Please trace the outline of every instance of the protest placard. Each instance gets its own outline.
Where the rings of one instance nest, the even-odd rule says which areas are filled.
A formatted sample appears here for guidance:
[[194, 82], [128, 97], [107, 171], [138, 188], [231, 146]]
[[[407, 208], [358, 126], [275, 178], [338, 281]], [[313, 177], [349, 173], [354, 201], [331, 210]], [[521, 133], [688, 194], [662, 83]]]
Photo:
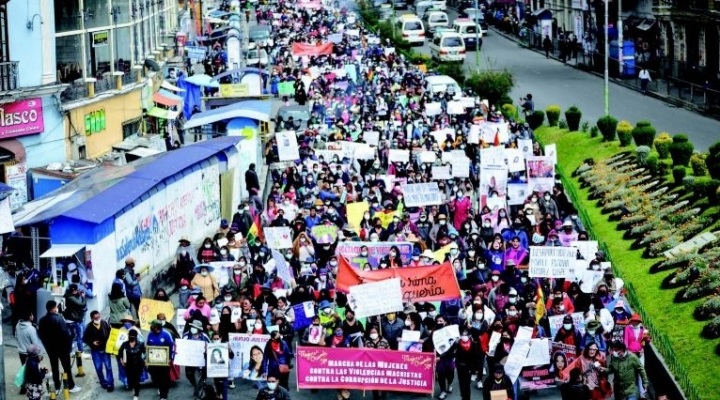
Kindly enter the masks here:
[[512, 184], [507, 184], [507, 205], [523, 205], [529, 194], [528, 187], [527, 183], [521, 183], [519, 184], [516, 183]]
[[580, 290], [584, 293], [590, 294], [594, 292], [595, 285], [603, 278], [604, 271], [599, 271], [583, 270], [581, 279]]
[[361, 348], [298, 347], [296, 357], [297, 385], [298, 389], [341, 389], [374, 390], [421, 393], [433, 393], [435, 354]]
[[128, 330], [123, 328], [111, 328], [109, 336], [106, 345], [105, 352], [113, 355], [117, 355], [122, 344], [122, 343], [126, 341], [128, 337]]
[[401, 340], [410, 341], [420, 341], [421, 339], [422, 332], [419, 330], [414, 330], [404, 329], [402, 332], [401, 336]]
[[295, 318], [293, 323], [293, 327], [296, 331], [302, 329], [306, 328], [311, 325], [312, 319], [315, 315], [314, 305], [312, 301], [308, 301], [303, 303], [292, 305], [291, 307], [293, 311]]
[[484, 143], [493, 144], [496, 140], [501, 144], [507, 143], [509, 139], [509, 124], [505, 122], [489, 122], [485, 121], [480, 124], [480, 134], [481, 138]]
[[530, 340], [526, 339], [518, 340], [516, 338], [511, 348], [505, 364], [505, 373], [512, 382], [515, 383], [520, 375], [522, 369], [525, 365], [526, 357], [530, 350]]
[[551, 157], [543, 156], [533, 156], [529, 157], [526, 157], [527, 170], [529, 179], [536, 178], [554, 178], [555, 174], [555, 165]]
[[376, 282], [395, 277], [401, 278], [402, 297], [404, 301], [423, 301], [430, 302], [461, 298], [460, 291], [454, 269], [449, 262], [434, 266], [366, 271], [361, 271], [353, 268], [345, 257], [340, 256], [336, 285], [336, 289], [347, 293], [350, 287], [362, 283]]
[[374, 146], [378, 146], [379, 142], [380, 134], [378, 131], [367, 131], [363, 133], [363, 137], [365, 141], [368, 145]]
[[263, 380], [264, 349], [271, 336], [267, 335], [257, 335], [249, 334], [229, 333], [229, 348], [234, 352], [234, 357], [230, 363], [230, 375], [234, 378], [239, 378], [253, 380]]
[[555, 184], [554, 178], [529, 178], [528, 181], [528, 186], [531, 191], [539, 193], [550, 192], [552, 193], [552, 190]]
[[434, 116], [440, 114], [442, 111], [442, 106], [440, 102], [429, 102], [425, 104], [425, 111], [426, 115], [430, 116]]
[[433, 205], [441, 205], [444, 199], [444, 195], [439, 189], [436, 181], [427, 183], [405, 184], [401, 185], [403, 191], [405, 207], [419, 207]]
[[533, 156], [533, 144], [532, 139], [518, 139], [518, 149], [521, 151], [525, 158]]
[[529, 276], [533, 278], [537, 277], [554, 278], [565, 278], [567, 270], [573, 267], [577, 252], [576, 248], [568, 247], [548, 247], [530, 246]]
[[292, 229], [289, 227], [264, 227], [263, 231], [266, 241], [268, 247], [272, 249], [285, 249], [292, 248], [292, 243], [293, 238], [292, 233]]
[[[549, 324], [550, 328], [550, 337], [555, 337], [557, 333], [563, 325], [563, 319], [565, 315], [556, 315], [548, 317]], [[581, 334], [584, 334], [585, 326], [585, 321], [582, 312], [577, 312], [572, 314], [573, 322], [575, 329], [579, 330]]]
[[174, 362], [175, 365], [196, 367], [205, 367], [206, 363], [205, 353], [206, 347], [206, 342], [197, 340], [178, 339], [174, 342], [176, 347]]
[[532, 366], [550, 364], [550, 345], [549, 339], [545, 338], [536, 338], [530, 340], [530, 348], [526, 358], [525, 366]]
[[388, 155], [388, 160], [391, 162], [397, 162], [406, 163], [410, 161], [410, 154], [409, 150], [395, 149], [390, 149]]
[[550, 158], [555, 166], [557, 163], [557, 151], [556, 144], [549, 144], [544, 146], [544, 152], [545, 156]]
[[398, 342], [398, 351], [417, 352], [422, 352], [423, 341], [418, 340], [414, 341], [400, 339]]
[[587, 240], [589, 241], [571, 241], [569, 246], [577, 248], [584, 259], [589, 262], [589, 261], [594, 259], [599, 247], [598, 241], [593, 241]]
[[154, 300], [146, 298], [142, 298], [140, 302], [140, 310], [138, 310], [138, 315], [141, 327], [144, 330], [150, 330], [150, 324], [155, 318], [156, 320], [159, 313], [164, 313], [167, 319], [172, 320], [176, 314], [173, 306], [170, 302]]
[[452, 179], [451, 169], [450, 166], [432, 166], [431, 172], [432, 176], [432, 179], [437, 180], [448, 180]]
[[503, 167], [508, 168], [505, 164], [505, 149], [500, 147], [489, 147], [480, 149], [480, 164], [483, 166], [492, 166]]
[[455, 130], [451, 128], [442, 128], [444, 129], [439, 129], [431, 131], [430, 133], [435, 139], [438, 143], [444, 143], [449, 138], [454, 141], [455, 135]]
[[364, 318], [403, 310], [403, 301], [399, 278], [392, 278], [382, 281], [351, 286], [347, 298], [348, 305], [354, 310], [357, 318]]
[[209, 378], [227, 378], [229, 374], [230, 359], [229, 358], [228, 343], [208, 343], [206, 352], [207, 356], [206, 371], [206, 376]]
[[338, 233], [338, 229], [337, 225], [331, 224], [325, 224], [323, 225], [318, 225], [314, 226], [311, 230], [311, 234], [315, 239], [317, 243], [322, 244], [329, 244], [334, 242], [337, 238]]
[[280, 82], [278, 85], [278, 92], [280, 96], [293, 96], [295, 93], [294, 85], [294, 81], [289, 81], [287, 82]]
[[465, 112], [465, 105], [462, 101], [452, 100], [447, 103], [447, 113], [450, 115], [455, 115], [464, 114]]
[[275, 249], [271, 249], [271, 253], [275, 264], [275, 271], [278, 277], [281, 278], [284, 283], [292, 285], [293, 279], [293, 274], [290, 266], [281, 253]]
[[359, 146], [355, 147], [354, 152], [354, 158], [357, 160], [371, 160], [375, 158], [375, 149], [368, 145], [364, 146]]
[[[364, 242], [346, 241], [337, 244], [336, 255], [345, 257], [353, 268], [360, 269], [367, 263], [374, 268], [379, 267], [379, 261], [389, 253], [392, 247], [396, 247], [404, 265], [408, 264], [411, 260], [413, 248], [412, 243], [408, 242]], [[361, 257], [361, 251], [362, 247], [367, 247], [368, 254], [367, 257]], [[381, 215], [378, 212], [373, 215], [373, 217]], [[394, 213], [391, 213], [391, 218]]]
[[346, 214], [349, 226], [359, 234], [361, 229], [361, 224], [364, 213], [369, 211], [369, 203], [365, 201], [360, 202], [350, 203], [346, 205]]
[[435, 153], [431, 151], [424, 150], [419, 152], [419, 159], [421, 163], [433, 163], [436, 161], [437, 157]]
[[327, 36], [327, 40], [331, 43], [341, 43], [343, 39], [343, 33], [333, 33], [335, 34], [330, 34]]
[[434, 347], [438, 354], [442, 355], [451, 348], [454, 343], [458, 340], [460, 336], [459, 329], [458, 325], [454, 324], [445, 327], [441, 329], [433, 331], [432, 338]]
[[525, 157], [521, 150], [516, 148], [512, 148], [510, 149], [504, 149], [504, 155], [508, 168], [508, 172], [524, 172], [526, 168], [525, 161]]
[[518, 384], [521, 391], [527, 391], [554, 388], [557, 384], [552, 372], [550, 363], [541, 365], [526, 366], [522, 368], [518, 377]]
[[460, 157], [454, 157], [451, 159], [452, 175], [453, 178], [468, 178], [470, 175], [470, 159], [465, 156]]
[[291, 131], [282, 131], [276, 133], [276, 140], [278, 151], [278, 156], [280, 161], [294, 161], [300, 159], [299, 153], [299, 149], [295, 132]]
[[179, 309], [176, 310], [175, 326], [178, 330], [178, 331], [182, 332], [186, 323], [185, 318], [184, 320], [184, 315], [187, 310], [183, 308]]
[[217, 282], [220, 287], [224, 286], [228, 281], [230, 277], [232, 267], [235, 265], [236, 261], [217, 261], [208, 263], [208, 264], [214, 268], [211, 274], [215, 277]]
[[471, 144], [479, 144], [480, 140], [481, 127], [477, 124], [474, 124], [470, 126], [470, 130], [468, 133], [468, 143]]
[[501, 333], [496, 331], [493, 331], [489, 340], [488, 349], [488, 355], [492, 357], [496, 354], [495, 353], [497, 346], [500, 342], [501, 338]]

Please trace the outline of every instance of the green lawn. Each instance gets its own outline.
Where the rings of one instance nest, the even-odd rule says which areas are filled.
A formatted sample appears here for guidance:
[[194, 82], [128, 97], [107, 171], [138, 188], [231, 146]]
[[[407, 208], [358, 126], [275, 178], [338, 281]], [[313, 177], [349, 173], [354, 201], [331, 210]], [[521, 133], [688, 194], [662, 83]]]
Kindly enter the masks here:
[[664, 353], [674, 353], [679, 366], [675, 366], [675, 371], [686, 370], [688, 379], [701, 399], [720, 399], [720, 392], [717, 388], [720, 383], [720, 358], [715, 353], [717, 341], [702, 339], [699, 334], [706, 322], [699, 322], [693, 318], [692, 312], [703, 300], [685, 303], [675, 303], [673, 299], [677, 290], [661, 289], [661, 281], [671, 272], [649, 273], [649, 267], [658, 260], [642, 258], [642, 250], [630, 250], [630, 241], [622, 240], [622, 232], [616, 230], [616, 223], [608, 221], [608, 216], [602, 214], [594, 201], [588, 200], [588, 191], [580, 189], [578, 182], [570, 174], [588, 158], [599, 160], [607, 158], [619, 152], [631, 150], [631, 147], [620, 148], [618, 142], [602, 143], [602, 135], [592, 139], [588, 133], [573, 132], [553, 127], [544, 126], [537, 129], [535, 133], [541, 143], [546, 144], [556, 143], [559, 163], [565, 178], [565, 184], [570, 186], [569, 193], [573, 190], [578, 194], [578, 208], [586, 210], [593, 232], [598, 240], [605, 243], [620, 276], [632, 285], [638, 301], [644, 308], [648, 319], [657, 334], [666, 336], [667, 340], [657, 340], [659, 348], [664, 344], [673, 350]]

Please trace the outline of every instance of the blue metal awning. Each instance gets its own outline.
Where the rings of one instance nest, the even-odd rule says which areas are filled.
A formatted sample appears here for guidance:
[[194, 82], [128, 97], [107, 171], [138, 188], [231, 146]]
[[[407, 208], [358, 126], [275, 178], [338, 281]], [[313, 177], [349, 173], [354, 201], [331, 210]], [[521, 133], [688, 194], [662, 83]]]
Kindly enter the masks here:
[[239, 102], [194, 115], [191, 119], [184, 124], [184, 129], [188, 129], [205, 125], [224, 120], [235, 118], [242, 117], [268, 122], [270, 118], [272, 107], [270, 100], [248, 100]]

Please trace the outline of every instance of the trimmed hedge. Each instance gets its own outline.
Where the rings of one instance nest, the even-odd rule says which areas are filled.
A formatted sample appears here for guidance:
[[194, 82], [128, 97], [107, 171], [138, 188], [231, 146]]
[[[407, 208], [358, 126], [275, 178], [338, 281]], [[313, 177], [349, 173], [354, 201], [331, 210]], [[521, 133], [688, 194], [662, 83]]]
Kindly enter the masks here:
[[708, 172], [708, 169], [706, 164], [706, 160], [708, 155], [704, 153], [696, 153], [691, 156], [690, 161], [691, 166], [693, 171], [693, 175], [700, 177], [702, 176], [706, 176]]
[[573, 106], [569, 107], [565, 112], [565, 117], [568, 127], [569, 131], [580, 131], [580, 122], [582, 118], [582, 114], [581, 110], [577, 107], [573, 105]]
[[527, 122], [532, 130], [534, 130], [541, 126], [542, 126], [543, 123], [545, 118], [545, 114], [544, 111], [540, 110], [535, 110], [533, 113], [527, 116]]
[[561, 110], [560, 106], [556, 105], [549, 105], [545, 110], [546, 115], [548, 120], [548, 124], [551, 126], [557, 126], [559, 121], [560, 113], [561, 115]]
[[596, 124], [598, 128], [602, 134], [605, 142], [615, 141], [616, 136], [616, 128], [618, 123], [617, 119], [609, 115], [599, 118]]
[[679, 165], [687, 167], [694, 150], [694, 147], [692, 143], [690, 143], [687, 135], [681, 133], [673, 136], [673, 141], [669, 148], [670, 154], [672, 158], [674, 167], [675, 166]]
[[632, 136], [637, 146], [645, 145], [651, 147], [655, 138], [656, 133], [656, 129], [652, 126], [650, 122], [644, 120], [638, 122], [635, 127], [632, 131]]
[[687, 172], [686, 168], [682, 166], [674, 166], [672, 170], [673, 178], [676, 185], [681, 185], [683, 184], [683, 180], [686, 176]]
[[617, 133], [621, 148], [628, 146], [632, 143], [633, 137], [633, 131], [634, 129], [631, 123], [625, 120], [619, 122], [616, 128]]
[[673, 141], [670, 135], [666, 132], [662, 132], [654, 141], [655, 148], [658, 153], [660, 159], [666, 159], [670, 157], [669, 148]]

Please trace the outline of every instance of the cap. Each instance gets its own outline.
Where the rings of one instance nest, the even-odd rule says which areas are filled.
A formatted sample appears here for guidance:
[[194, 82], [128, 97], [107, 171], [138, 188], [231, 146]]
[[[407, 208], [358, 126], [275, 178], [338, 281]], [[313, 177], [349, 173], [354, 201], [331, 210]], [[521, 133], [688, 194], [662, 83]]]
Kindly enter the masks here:
[[131, 338], [137, 338], [138, 336], [138, 331], [135, 329], [131, 329], [128, 333], [128, 337]]
[[228, 228], [229, 225], [227, 219], [222, 219], [220, 223], [221, 228]]
[[498, 363], [493, 366], [493, 372], [499, 372], [504, 373], [504, 367], [502, 364]]
[[179, 241], [181, 243], [183, 242], [190, 243], [190, 241], [187, 236], [183, 236]]
[[320, 302], [318, 308], [321, 310], [326, 308], [330, 308], [331, 306], [330, 302], [326, 300], [324, 300]]
[[491, 273], [491, 275], [495, 275], [499, 276], [500, 275], [500, 271], [496, 270], [493, 270]]
[[518, 294], [517, 290], [516, 289], [511, 287], [509, 290], [508, 295], [511, 296], [517, 296]]
[[183, 278], [180, 282], [180, 286], [189, 286], [189, 283], [187, 279]]
[[630, 322], [637, 322], [642, 323], [642, 319], [638, 313], [634, 313], [630, 319]]
[[447, 219], [445, 214], [439, 214], [438, 216], [438, 220], [443, 220]]
[[161, 320], [157, 319], [153, 320], [150, 325], [152, 326], [150, 327], [161, 327], [163, 326], [163, 322]]
[[203, 330], [204, 328], [200, 320], [194, 320], [190, 322], [189, 325], [191, 327], [198, 328], [196, 329]]
[[450, 244], [450, 249], [458, 249], [459, 247], [457, 243], [454, 242]]
[[572, 227], [573, 225], [571, 221], [565, 221], [563, 224], [564, 227]]
[[68, 271], [73, 271], [77, 270], [77, 265], [74, 263], [69, 263], [67, 267]]
[[121, 322], [125, 322], [126, 321], [130, 322], [135, 323], [135, 321], [132, 315], [128, 313], [126, 314], [124, 314], [120, 319]]

